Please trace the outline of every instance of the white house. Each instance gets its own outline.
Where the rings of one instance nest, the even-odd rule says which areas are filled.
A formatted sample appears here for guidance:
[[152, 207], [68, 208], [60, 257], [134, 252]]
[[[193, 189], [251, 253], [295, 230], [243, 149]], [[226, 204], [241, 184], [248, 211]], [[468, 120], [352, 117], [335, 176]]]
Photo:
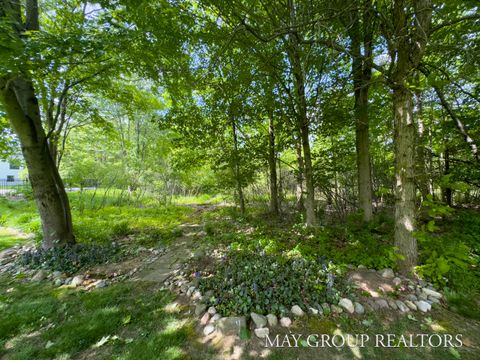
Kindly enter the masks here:
[[23, 167], [15, 162], [11, 162], [3, 160], [0, 160], [0, 181], [10, 183], [13, 185], [24, 180], [21, 174]]

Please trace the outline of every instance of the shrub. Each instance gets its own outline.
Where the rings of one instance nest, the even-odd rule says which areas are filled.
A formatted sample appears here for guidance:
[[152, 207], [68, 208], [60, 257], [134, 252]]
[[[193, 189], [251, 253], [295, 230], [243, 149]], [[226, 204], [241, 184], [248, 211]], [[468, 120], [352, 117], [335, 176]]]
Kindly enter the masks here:
[[81, 244], [77, 244], [70, 247], [57, 247], [46, 250], [39, 248], [24, 253], [17, 261], [22, 265], [32, 268], [41, 268], [53, 271], [59, 271], [71, 274], [76, 272], [85, 267], [92, 266], [112, 261], [117, 261], [121, 256], [120, 248], [116, 245], [110, 245], [104, 246]]
[[216, 306], [218, 311], [225, 315], [235, 315], [247, 314], [253, 311], [260, 313], [285, 313], [293, 304], [315, 306], [327, 300], [331, 301], [338, 298], [337, 290], [334, 285], [338, 269], [331, 264], [328, 264], [320, 259], [315, 261], [299, 257], [291, 258], [273, 255], [268, 255], [263, 252], [256, 253], [236, 251], [230, 251], [217, 268], [213, 276], [202, 278], [199, 286], [203, 293], [209, 290], [213, 291], [214, 296], [208, 299], [209, 303]]

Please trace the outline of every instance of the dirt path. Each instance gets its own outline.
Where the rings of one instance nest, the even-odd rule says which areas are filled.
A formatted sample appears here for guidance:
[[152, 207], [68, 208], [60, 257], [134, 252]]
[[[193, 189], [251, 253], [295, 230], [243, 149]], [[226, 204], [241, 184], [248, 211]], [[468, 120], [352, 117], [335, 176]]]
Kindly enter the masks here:
[[195, 247], [194, 240], [199, 238], [203, 229], [202, 225], [194, 224], [183, 224], [181, 227], [183, 231], [183, 235], [175, 240], [175, 241], [163, 255], [148, 265], [133, 277], [132, 280], [148, 281], [162, 283], [167, 279], [174, 274], [175, 270], [178, 270], [180, 265], [192, 256]]

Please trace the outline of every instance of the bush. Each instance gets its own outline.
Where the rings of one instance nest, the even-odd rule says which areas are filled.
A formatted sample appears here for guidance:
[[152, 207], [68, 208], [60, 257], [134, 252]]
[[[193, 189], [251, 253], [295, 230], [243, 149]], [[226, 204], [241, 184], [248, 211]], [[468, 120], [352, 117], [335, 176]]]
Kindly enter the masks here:
[[213, 276], [202, 278], [199, 286], [203, 293], [209, 290], [213, 291], [214, 296], [207, 300], [211, 305], [215, 305], [218, 311], [225, 315], [244, 315], [253, 311], [259, 313], [285, 313], [293, 304], [315, 306], [325, 301], [338, 299], [338, 294], [334, 284], [338, 270], [333, 265], [321, 260], [314, 261], [299, 257], [290, 258], [262, 253], [256, 254], [250, 252], [230, 251], [217, 268]]
[[118, 261], [121, 257], [120, 248], [116, 245], [101, 246], [95, 245], [77, 244], [70, 247], [57, 247], [46, 250], [39, 248], [26, 252], [19, 258], [18, 262], [22, 265], [36, 269], [40, 268], [52, 271], [59, 271], [71, 274], [76, 272], [83, 268], [100, 264], [112, 261]]

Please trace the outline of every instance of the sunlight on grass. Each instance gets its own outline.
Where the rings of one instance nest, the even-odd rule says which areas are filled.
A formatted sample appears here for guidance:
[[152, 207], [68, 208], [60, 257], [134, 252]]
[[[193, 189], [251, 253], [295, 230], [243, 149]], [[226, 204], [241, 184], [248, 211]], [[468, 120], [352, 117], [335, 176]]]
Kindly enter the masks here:
[[18, 233], [11, 229], [0, 227], [0, 250], [1, 250], [12, 247], [12, 246], [26, 242], [26, 241], [25, 237], [20, 236]]

